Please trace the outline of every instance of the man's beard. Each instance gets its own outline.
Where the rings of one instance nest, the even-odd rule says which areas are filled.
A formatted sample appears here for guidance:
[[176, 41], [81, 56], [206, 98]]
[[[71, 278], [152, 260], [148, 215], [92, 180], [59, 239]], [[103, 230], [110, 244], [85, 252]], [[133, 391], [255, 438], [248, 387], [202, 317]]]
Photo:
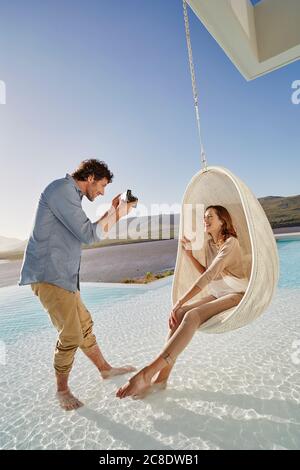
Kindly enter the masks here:
[[90, 196], [92, 195], [88, 194], [85, 196], [87, 197], [89, 201], [93, 202], [95, 198], [94, 198]]

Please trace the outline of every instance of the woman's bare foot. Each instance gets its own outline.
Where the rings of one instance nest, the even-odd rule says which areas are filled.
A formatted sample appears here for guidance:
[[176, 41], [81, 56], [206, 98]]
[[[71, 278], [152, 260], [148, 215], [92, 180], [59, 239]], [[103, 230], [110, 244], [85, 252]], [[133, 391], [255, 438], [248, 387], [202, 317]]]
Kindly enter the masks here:
[[76, 409], [83, 406], [84, 404], [79, 400], [71, 393], [69, 389], [62, 391], [57, 391], [56, 396], [58, 400], [60, 405], [64, 410], [69, 411]]
[[107, 379], [115, 376], [125, 374], [131, 372], [133, 372], [137, 370], [136, 368], [130, 365], [125, 365], [127, 366], [117, 367], [112, 367], [106, 370], [101, 370], [100, 372], [103, 379]]
[[175, 365], [170, 365], [172, 366], [167, 366], [159, 371], [159, 372], [153, 380], [153, 383], [167, 383], [168, 380], [174, 366]]
[[147, 377], [146, 372], [145, 374], [145, 369], [143, 369], [135, 375], [124, 385], [117, 390], [116, 396], [121, 399], [129, 396], [140, 395], [146, 392], [146, 391], [151, 385], [151, 379]]
[[136, 400], [145, 398], [146, 397], [150, 395], [166, 389], [167, 387], [167, 380], [159, 382], [152, 382], [149, 387], [147, 387], [144, 391], [133, 395], [132, 398]]

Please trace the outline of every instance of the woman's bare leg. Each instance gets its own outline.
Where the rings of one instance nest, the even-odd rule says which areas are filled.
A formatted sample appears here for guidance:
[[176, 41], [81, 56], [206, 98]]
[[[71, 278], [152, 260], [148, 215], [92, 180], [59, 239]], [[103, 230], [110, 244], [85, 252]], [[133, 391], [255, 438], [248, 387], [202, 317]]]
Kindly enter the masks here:
[[[155, 384], [166, 384], [167, 381], [175, 364], [174, 360], [174, 363], [166, 365], [163, 369], [160, 370], [155, 380], [154, 381]], [[174, 329], [170, 329], [168, 335], [166, 339], [166, 344], [174, 334], [180, 325], [181, 321], [180, 322]]]
[[[167, 344], [180, 325], [182, 321], [184, 316], [188, 311], [192, 309], [216, 299], [216, 297], [210, 295], [205, 297], [198, 301], [189, 304], [180, 308], [178, 314], [179, 319], [178, 323], [174, 329], [170, 329], [168, 335], [166, 339], [166, 344]], [[175, 364], [175, 360], [174, 363], [166, 365], [163, 369], [160, 370], [154, 382], [156, 384], [166, 384], [167, 381]]]
[[129, 382], [122, 387], [117, 392], [117, 397], [122, 398], [134, 395], [143, 394], [151, 385], [152, 377], [167, 366], [173, 366], [178, 356], [190, 342], [194, 334], [200, 325], [216, 314], [236, 306], [240, 301], [244, 294], [229, 294], [188, 311], [184, 316], [183, 320], [180, 325], [171, 337], [158, 357], [151, 363], [130, 379]]

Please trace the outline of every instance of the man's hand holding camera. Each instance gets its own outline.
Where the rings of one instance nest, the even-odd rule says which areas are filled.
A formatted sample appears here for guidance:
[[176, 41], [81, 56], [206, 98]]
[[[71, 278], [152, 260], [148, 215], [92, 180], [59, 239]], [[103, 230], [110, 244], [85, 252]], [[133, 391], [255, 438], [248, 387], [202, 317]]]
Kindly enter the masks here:
[[[101, 224], [102, 228], [105, 233], [108, 233], [112, 226], [116, 223], [123, 217], [129, 214], [132, 209], [136, 207], [137, 203], [137, 198], [131, 196], [129, 201], [127, 197], [121, 197], [123, 194], [119, 194], [113, 198], [112, 203], [110, 208], [103, 216], [99, 221]], [[127, 193], [128, 195], [128, 190]]]

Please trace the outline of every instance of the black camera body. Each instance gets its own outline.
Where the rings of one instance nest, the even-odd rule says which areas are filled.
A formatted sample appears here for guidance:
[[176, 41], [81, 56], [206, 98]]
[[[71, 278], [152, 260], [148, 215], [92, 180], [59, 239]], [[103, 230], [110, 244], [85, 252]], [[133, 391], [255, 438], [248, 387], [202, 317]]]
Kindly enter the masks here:
[[138, 198], [132, 195], [132, 192], [129, 188], [126, 192], [125, 198], [124, 199], [127, 203], [136, 202], [136, 204], [132, 206], [135, 207], [136, 207], [138, 199]]

